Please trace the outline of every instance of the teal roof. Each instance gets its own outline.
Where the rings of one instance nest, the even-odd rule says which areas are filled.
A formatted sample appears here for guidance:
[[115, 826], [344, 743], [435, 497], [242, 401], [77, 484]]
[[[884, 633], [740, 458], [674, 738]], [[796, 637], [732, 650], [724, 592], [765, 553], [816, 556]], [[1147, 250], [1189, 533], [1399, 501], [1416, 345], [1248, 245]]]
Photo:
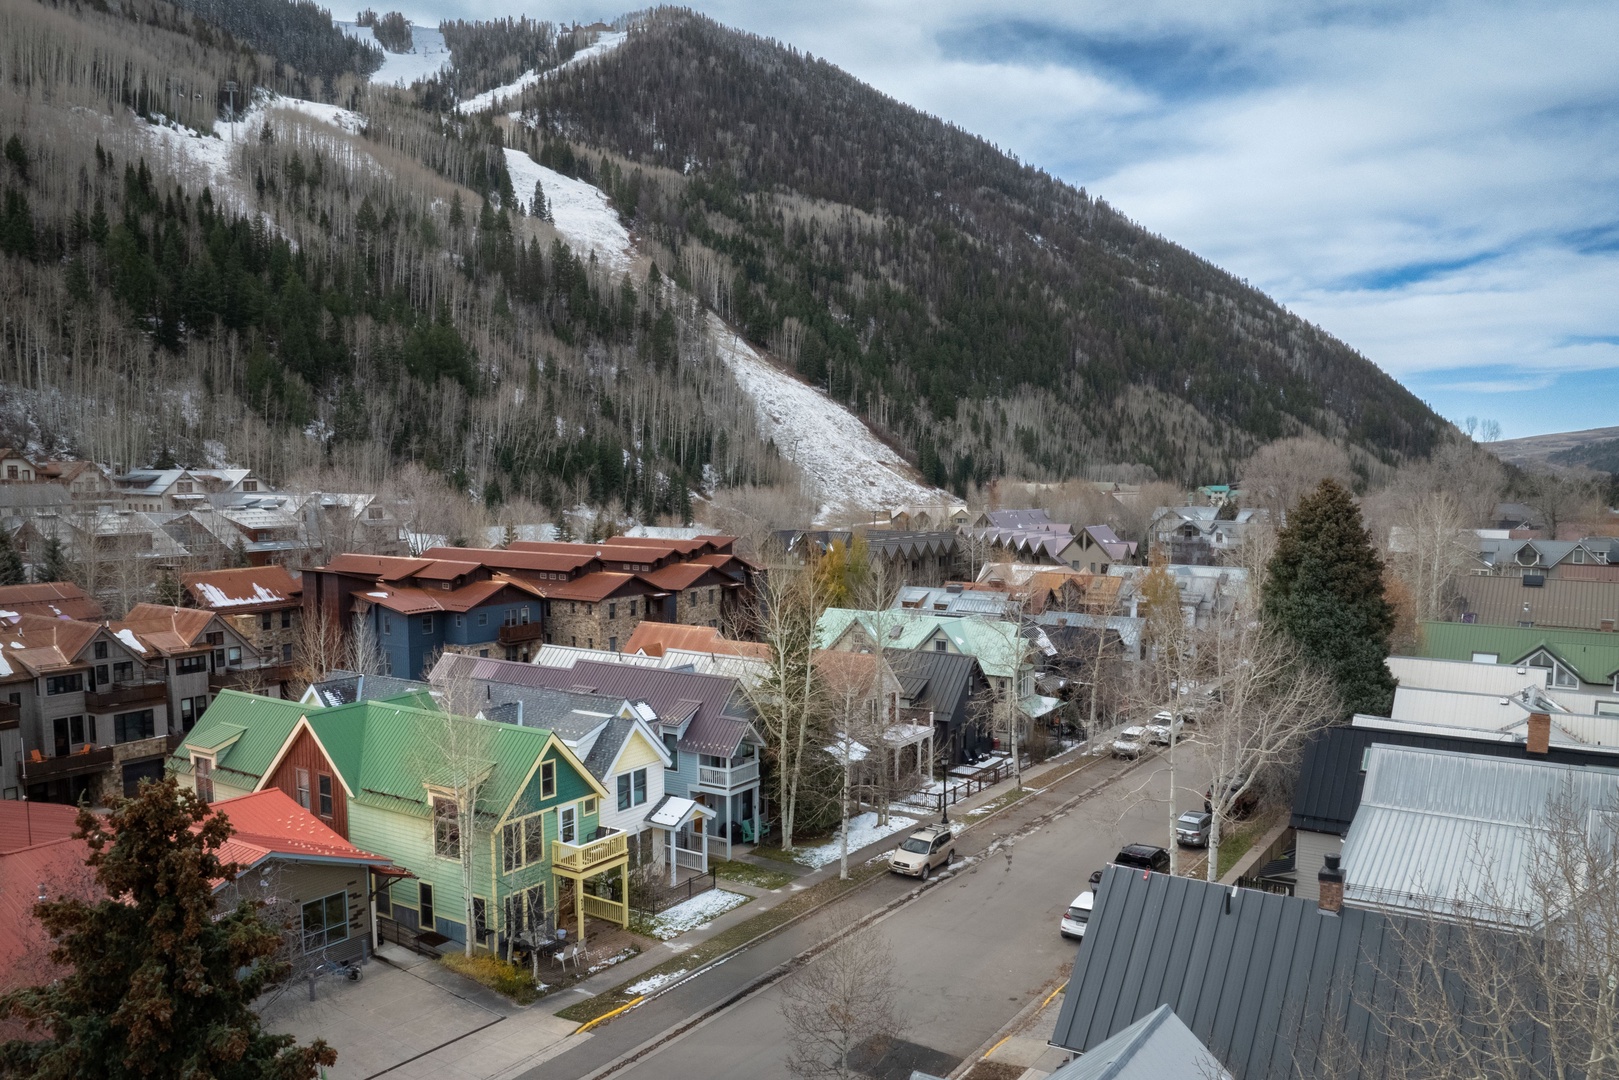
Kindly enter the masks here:
[[1516, 664], [1543, 648], [1576, 673], [1583, 682], [1593, 684], [1611, 683], [1619, 669], [1619, 635], [1605, 632], [1444, 622], [1424, 622], [1419, 624], [1419, 655], [1429, 658], [1470, 661], [1475, 653], [1495, 653], [1500, 664]]
[[1023, 651], [1033, 648], [1020, 639], [1016, 625], [1008, 621], [969, 616], [944, 616], [897, 608], [876, 612], [837, 608], [828, 608], [817, 625], [817, 646], [828, 649], [847, 632], [851, 624], [858, 623], [874, 644], [881, 648], [919, 649], [937, 633], [942, 633], [959, 653], [975, 657], [986, 676], [1008, 678], [1015, 674], [1021, 654], [1027, 662], [1033, 658]]
[[[301, 717], [305, 718], [356, 801], [396, 811], [426, 813], [425, 785], [451, 781], [451, 760], [479, 761], [489, 773], [480, 792], [481, 809], [501, 814], [514, 798], [552, 739], [549, 730], [473, 719], [390, 701], [361, 701], [322, 709], [233, 691], [223, 691], [174, 754], [171, 769], [189, 771], [190, 749], [210, 750], [239, 735], [218, 757], [217, 766], [258, 782], [270, 768]], [[552, 756], [584, 776], [588, 772], [558, 739]]]

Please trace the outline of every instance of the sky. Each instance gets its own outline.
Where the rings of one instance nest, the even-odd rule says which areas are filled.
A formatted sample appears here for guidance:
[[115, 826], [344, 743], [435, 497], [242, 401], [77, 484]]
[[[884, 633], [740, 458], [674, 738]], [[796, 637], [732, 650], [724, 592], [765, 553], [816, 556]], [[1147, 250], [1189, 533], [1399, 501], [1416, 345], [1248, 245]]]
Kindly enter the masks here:
[[[1451, 420], [1496, 419], [1507, 438], [1619, 423], [1619, 3], [1233, 0], [1206, 3], [1100, 0], [938, 0], [901, 3], [872, 0], [683, 0], [722, 23], [775, 38], [826, 59], [907, 104], [944, 118], [1109, 203], [1129, 217], [1246, 280], [1363, 353]], [[546, 1], [519, 6], [509, 0], [429, 0], [405, 11], [419, 21], [521, 14], [560, 21], [612, 18], [622, 11]]]

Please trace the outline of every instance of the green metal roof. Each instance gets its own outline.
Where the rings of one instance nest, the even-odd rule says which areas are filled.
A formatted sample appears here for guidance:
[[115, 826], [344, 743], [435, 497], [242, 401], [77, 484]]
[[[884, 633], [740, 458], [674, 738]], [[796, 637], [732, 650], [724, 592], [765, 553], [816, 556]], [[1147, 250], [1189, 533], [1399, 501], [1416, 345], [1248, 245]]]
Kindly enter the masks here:
[[1428, 658], [1469, 661], [1476, 652], [1497, 654], [1499, 664], [1517, 664], [1544, 647], [1577, 674], [1584, 683], [1610, 684], [1619, 668], [1619, 634], [1540, 627], [1522, 627], [1444, 622], [1421, 622], [1419, 626], [1419, 654]]
[[958, 652], [974, 657], [985, 675], [1009, 679], [1015, 673], [1020, 652], [1031, 647], [1021, 641], [1015, 624], [1007, 621], [970, 616], [944, 616], [898, 608], [877, 612], [837, 608], [828, 608], [817, 625], [817, 646], [830, 648], [847, 630], [852, 623], [858, 622], [868, 637], [880, 648], [918, 649], [936, 634], [942, 632]]
[[205, 751], [219, 749], [234, 736], [240, 736], [218, 754], [216, 766], [257, 780], [263, 776], [307, 707], [297, 702], [271, 698], [230, 690], [220, 692], [173, 754], [169, 767], [177, 771], [190, 772], [190, 747]]
[[[403, 812], [426, 813], [425, 784], [448, 784], [455, 778], [451, 760], [479, 762], [489, 773], [480, 792], [480, 808], [495, 814], [505, 811], [551, 739], [549, 730], [473, 719], [389, 701], [360, 701], [324, 709], [232, 691], [223, 691], [174, 754], [171, 768], [189, 772], [190, 749], [209, 750], [240, 732], [240, 737], [220, 754], [217, 766], [258, 780], [263, 777], [301, 718], [307, 716], [312, 730], [357, 801]], [[562, 767], [587, 772], [559, 740], [554, 753]]]

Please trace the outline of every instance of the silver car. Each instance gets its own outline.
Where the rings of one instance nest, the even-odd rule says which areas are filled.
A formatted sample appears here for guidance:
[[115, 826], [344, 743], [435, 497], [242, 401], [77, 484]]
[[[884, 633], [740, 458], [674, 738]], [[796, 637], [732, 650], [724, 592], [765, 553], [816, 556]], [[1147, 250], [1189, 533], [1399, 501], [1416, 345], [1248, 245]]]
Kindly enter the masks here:
[[1131, 726], [1123, 729], [1118, 737], [1112, 743], [1111, 749], [1113, 757], [1138, 758], [1143, 751], [1146, 729], [1141, 726]]
[[1177, 819], [1175, 825], [1175, 836], [1178, 845], [1186, 847], [1206, 847], [1208, 843], [1212, 817], [1209, 812], [1193, 810], [1182, 813]]

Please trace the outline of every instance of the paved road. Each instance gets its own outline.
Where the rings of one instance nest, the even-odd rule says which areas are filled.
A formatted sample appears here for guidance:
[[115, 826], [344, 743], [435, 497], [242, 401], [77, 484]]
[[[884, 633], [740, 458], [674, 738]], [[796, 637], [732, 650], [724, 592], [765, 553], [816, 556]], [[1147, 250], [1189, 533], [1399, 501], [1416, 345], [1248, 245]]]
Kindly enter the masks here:
[[[1057, 933], [1059, 914], [1084, 886], [1089, 874], [1128, 841], [1163, 842], [1168, 826], [1168, 766], [1160, 757], [1143, 763], [1077, 806], [1043, 825], [1031, 825], [1105, 776], [1123, 771], [1122, 764], [1107, 762], [1027, 799], [985, 826], [967, 831], [957, 849], [968, 864], [861, 934], [882, 935], [896, 956], [901, 1008], [909, 1019], [904, 1038], [936, 1052], [937, 1058], [917, 1063], [941, 1073], [987, 1041], [1046, 984], [1066, 973], [1077, 947]], [[913, 889], [916, 883], [895, 876], [880, 881], [673, 992], [657, 998], [599, 1030], [599, 1035], [530, 1072], [533, 1078], [579, 1078], [734, 993], [752, 979]], [[681, 1076], [736, 1078], [785, 1077], [778, 988], [763, 990], [617, 1074], [641, 1080]], [[1195, 747], [1183, 747], [1178, 807], [1200, 806], [1199, 784], [1187, 780]]]

